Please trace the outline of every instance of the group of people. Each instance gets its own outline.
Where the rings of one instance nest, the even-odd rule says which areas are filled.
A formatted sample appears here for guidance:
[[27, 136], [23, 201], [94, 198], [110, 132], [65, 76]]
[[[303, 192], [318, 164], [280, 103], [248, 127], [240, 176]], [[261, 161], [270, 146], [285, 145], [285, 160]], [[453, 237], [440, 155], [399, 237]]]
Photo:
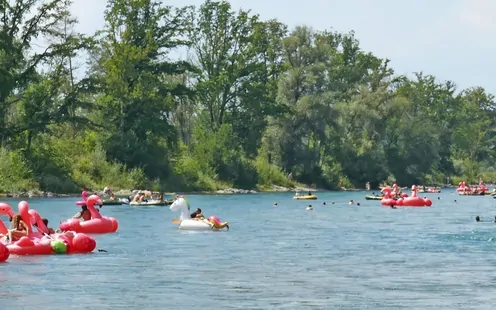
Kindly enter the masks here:
[[154, 200], [163, 201], [163, 193], [159, 192], [155, 198], [153, 192], [142, 191], [138, 191], [134, 196], [130, 196], [129, 199], [132, 202], [147, 202], [150, 200]]
[[[4, 238], [3, 243], [8, 244], [12, 243], [29, 234], [29, 227], [26, 222], [23, 221], [20, 214], [17, 214], [12, 217], [8, 219], [11, 223], [11, 227], [8, 231], [8, 234]], [[48, 234], [54, 234], [57, 232], [52, 228], [48, 227], [48, 219], [44, 218], [42, 220], [45, 225], [48, 229]], [[35, 223], [33, 226], [37, 226]]]

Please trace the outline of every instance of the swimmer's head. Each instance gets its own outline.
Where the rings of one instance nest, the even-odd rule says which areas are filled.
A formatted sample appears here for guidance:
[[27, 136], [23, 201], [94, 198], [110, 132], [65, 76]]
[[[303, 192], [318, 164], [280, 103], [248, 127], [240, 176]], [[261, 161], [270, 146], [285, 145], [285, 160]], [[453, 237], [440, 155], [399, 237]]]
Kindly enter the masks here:
[[481, 221], [479, 216], [476, 216], [475, 219], [478, 223], [479, 222]]

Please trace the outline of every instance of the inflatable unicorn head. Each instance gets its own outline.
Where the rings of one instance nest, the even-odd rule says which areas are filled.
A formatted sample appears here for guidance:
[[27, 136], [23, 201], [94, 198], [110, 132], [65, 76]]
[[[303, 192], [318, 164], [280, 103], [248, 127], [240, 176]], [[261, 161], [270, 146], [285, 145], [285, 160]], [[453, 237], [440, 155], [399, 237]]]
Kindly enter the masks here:
[[180, 220], [188, 219], [189, 217], [190, 207], [189, 203], [185, 198], [181, 196], [173, 202], [169, 209], [172, 211], [181, 211]]

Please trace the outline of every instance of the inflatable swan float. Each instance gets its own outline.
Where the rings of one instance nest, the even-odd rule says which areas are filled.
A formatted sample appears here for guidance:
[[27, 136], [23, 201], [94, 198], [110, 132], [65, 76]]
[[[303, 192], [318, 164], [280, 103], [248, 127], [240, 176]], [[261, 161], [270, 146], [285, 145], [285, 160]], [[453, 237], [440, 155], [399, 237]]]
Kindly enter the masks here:
[[180, 197], [171, 204], [170, 209], [172, 211], [179, 211], [181, 212], [179, 220], [173, 220], [173, 223], [179, 224], [179, 228], [183, 230], [220, 230], [224, 228], [230, 229], [227, 222], [221, 222], [216, 216], [212, 216], [207, 219], [200, 220], [190, 219], [190, 207], [188, 202], [184, 197]]

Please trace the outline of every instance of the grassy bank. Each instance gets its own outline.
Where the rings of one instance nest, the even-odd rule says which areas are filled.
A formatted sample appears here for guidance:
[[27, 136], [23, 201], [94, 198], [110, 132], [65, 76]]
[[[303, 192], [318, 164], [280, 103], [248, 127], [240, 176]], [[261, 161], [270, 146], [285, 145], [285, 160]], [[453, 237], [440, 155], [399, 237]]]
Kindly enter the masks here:
[[71, 139], [56, 139], [46, 136], [42, 147], [26, 152], [0, 149], [0, 195], [27, 196], [80, 195], [81, 189], [86, 188], [92, 191], [102, 191], [105, 186], [110, 185], [114, 191], [140, 189], [148, 189], [154, 191], [190, 193], [215, 193], [227, 189], [233, 192], [237, 192], [239, 188], [246, 190], [254, 190], [258, 192], [273, 191], [285, 191], [299, 187], [304, 188], [310, 187], [289, 180], [286, 174], [279, 168], [258, 157], [254, 160], [245, 160], [243, 169], [250, 171], [253, 185], [244, 187], [234, 182], [227, 182], [220, 179], [215, 171], [201, 164], [201, 161], [184, 149], [179, 153], [173, 165], [165, 167], [169, 170], [167, 179], [152, 179], [147, 176], [143, 168], [129, 168], [121, 164], [109, 161], [103, 149], [86, 137]]

